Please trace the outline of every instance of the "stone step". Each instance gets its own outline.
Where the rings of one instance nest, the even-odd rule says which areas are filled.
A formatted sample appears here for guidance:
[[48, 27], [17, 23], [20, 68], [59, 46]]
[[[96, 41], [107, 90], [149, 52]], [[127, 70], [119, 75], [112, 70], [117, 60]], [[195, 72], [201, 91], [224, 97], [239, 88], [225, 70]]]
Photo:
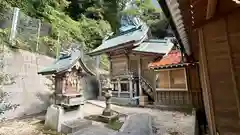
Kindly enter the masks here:
[[91, 125], [91, 126], [84, 128], [74, 133], [68, 134], [66, 135], [112, 135], [116, 133], [116, 131], [110, 129], [103, 126], [97, 125]]
[[84, 119], [79, 118], [79, 119], [72, 120], [63, 122], [61, 125], [61, 132], [65, 134], [75, 133], [76, 132], [84, 128], [86, 128], [92, 125], [92, 121]]
[[151, 135], [153, 134], [152, 127], [152, 117], [148, 114], [136, 114], [128, 116], [127, 120], [125, 122], [120, 130], [120, 132], [118, 132], [114, 135]]

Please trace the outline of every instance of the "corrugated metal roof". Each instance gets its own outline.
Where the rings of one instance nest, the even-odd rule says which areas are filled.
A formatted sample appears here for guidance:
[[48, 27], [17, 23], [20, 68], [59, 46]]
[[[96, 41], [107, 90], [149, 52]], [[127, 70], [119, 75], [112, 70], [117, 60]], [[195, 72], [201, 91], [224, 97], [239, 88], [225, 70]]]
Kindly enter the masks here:
[[152, 53], [165, 54], [169, 52], [171, 50], [174, 45], [173, 43], [168, 40], [147, 40], [149, 41], [145, 41], [142, 43], [137, 47], [132, 50], [138, 52]]
[[109, 39], [103, 42], [102, 45], [101, 45], [89, 53], [91, 55], [100, 53], [102, 51], [112, 48], [116, 47], [125, 43], [133, 42], [137, 42], [142, 40], [146, 35], [148, 31], [149, 27], [146, 25], [142, 25], [142, 27], [141, 28], [130, 32], [113, 38], [111, 39]]

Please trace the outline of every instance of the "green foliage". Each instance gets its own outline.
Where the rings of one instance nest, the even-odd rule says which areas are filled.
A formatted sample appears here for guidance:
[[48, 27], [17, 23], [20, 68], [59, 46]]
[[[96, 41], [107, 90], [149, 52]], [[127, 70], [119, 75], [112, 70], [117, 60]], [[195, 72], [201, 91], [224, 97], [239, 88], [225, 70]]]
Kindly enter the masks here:
[[[3, 2], [0, 2], [0, 5], [9, 5], [18, 7], [28, 15], [39, 18], [42, 20], [50, 23], [52, 27], [52, 31], [50, 37], [41, 37], [41, 43], [49, 45], [50, 50], [56, 50], [57, 39], [59, 38], [60, 42], [65, 45], [74, 42], [80, 43], [84, 43], [84, 50], [90, 50], [96, 47], [101, 44], [102, 39], [103, 39], [105, 34], [109, 32], [111, 28], [107, 22], [103, 20], [96, 20], [88, 18], [83, 15], [79, 15], [81, 16], [75, 20], [67, 15], [66, 8], [69, 6], [70, 2], [63, 0], [38, 0], [27, 2], [29, 0], [22, 0], [24, 1], [18, 0], [7, 0]], [[85, 9], [89, 12], [95, 12], [93, 8], [88, 8], [90, 9]], [[19, 43], [21, 42], [23, 41], [19, 41]]]
[[[163, 38], [166, 34], [166, 28], [168, 24], [161, 11], [153, 6], [151, 0], [136, 0], [135, 4], [137, 5], [137, 9], [131, 9], [125, 10], [126, 4], [129, 0], [30, 0], [0, 0], [0, 13], [2, 13], [2, 10], [6, 10], [12, 7], [18, 7], [27, 15], [40, 19], [44, 22], [48, 22], [52, 27], [51, 31], [50, 36], [40, 37], [39, 46], [39, 50], [50, 56], [55, 56], [58, 49], [60, 45], [65, 49], [71, 43], [78, 43], [82, 45], [86, 51], [91, 50], [99, 46], [106, 35], [112, 31], [118, 34], [118, 29], [120, 26], [120, 19], [123, 14], [127, 14], [140, 16], [150, 27], [151, 30], [154, 37]], [[21, 39], [17, 39], [17, 44], [21, 47], [32, 51], [36, 51], [36, 47], [31, 45], [36, 43], [36, 39], [32, 39], [31, 44]], [[107, 62], [107, 57], [103, 61]]]

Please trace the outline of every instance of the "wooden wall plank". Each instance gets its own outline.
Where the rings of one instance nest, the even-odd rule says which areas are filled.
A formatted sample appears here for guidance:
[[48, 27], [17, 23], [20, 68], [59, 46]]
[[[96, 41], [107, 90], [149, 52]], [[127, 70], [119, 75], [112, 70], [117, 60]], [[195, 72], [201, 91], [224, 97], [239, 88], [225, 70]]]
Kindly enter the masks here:
[[[218, 130], [222, 133], [229, 132], [234, 129], [234, 125], [238, 125], [238, 98], [236, 95], [236, 88], [233, 70], [230, 48], [228, 40], [227, 31], [227, 25], [226, 20], [222, 19], [212, 22], [204, 26], [203, 30], [204, 32], [204, 39], [205, 47], [207, 63], [209, 75], [210, 89], [212, 93], [213, 102], [214, 102], [213, 108], [215, 113], [216, 123]], [[229, 124], [232, 125], [232, 128], [227, 129], [226, 126], [229, 126]], [[223, 121], [231, 121], [231, 123], [223, 123]], [[232, 112], [230, 113], [223, 113], [225, 112]]]
[[240, 48], [239, 44], [240, 34], [240, 28], [239, 24], [236, 23], [236, 21], [240, 22], [240, 11], [236, 13], [228, 16], [227, 21], [226, 19], [227, 25], [228, 38], [229, 48], [229, 53], [231, 61], [232, 77], [234, 85], [235, 95], [237, 100], [239, 121], [240, 121], [240, 99], [239, 101], [240, 95], [240, 67]]

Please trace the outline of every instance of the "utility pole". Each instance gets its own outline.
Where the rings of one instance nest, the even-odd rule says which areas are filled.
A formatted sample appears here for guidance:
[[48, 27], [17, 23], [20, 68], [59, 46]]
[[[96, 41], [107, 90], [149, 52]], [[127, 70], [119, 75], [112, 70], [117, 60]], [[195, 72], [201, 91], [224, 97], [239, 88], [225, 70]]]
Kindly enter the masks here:
[[14, 8], [14, 11], [12, 21], [11, 31], [9, 39], [11, 45], [14, 46], [15, 44], [14, 40], [16, 36], [16, 31], [18, 19], [19, 13], [19, 8]]
[[56, 50], [56, 60], [59, 56], [60, 50], [60, 30], [58, 33], [57, 43]]
[[41, 20], [38, 20], [38, 29], [37, 38], [36, 51], [36, 58], [37, 72], [39, 70], [38, 67], [38, 59], [39, 61], [38, 57], [39, 45], [39, 41], [41, 29]]

